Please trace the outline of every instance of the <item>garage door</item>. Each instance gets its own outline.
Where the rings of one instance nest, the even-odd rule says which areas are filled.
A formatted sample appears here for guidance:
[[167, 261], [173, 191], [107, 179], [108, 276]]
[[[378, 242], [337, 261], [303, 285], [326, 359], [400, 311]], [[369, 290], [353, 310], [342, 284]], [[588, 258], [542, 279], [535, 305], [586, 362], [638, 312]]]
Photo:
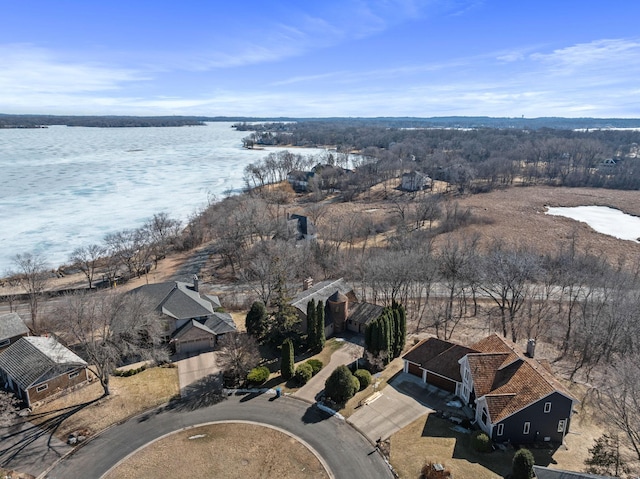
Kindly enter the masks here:
[[408, 363], [408, 372], [411, 374], [419, 377], [422, 378], [423, 374], [422, 370], [419, 365], [409, 362]]
[[437, 387], [444, 390], [455, 393], [456, 389], [456, 385], [455, 381], [450, 380], [434, 374], [427, 372], [427, 383], [432, 384]]
[[211, 340], [207, 338], [203, 338], [205, 339], [200, 339], [188, 341], [180, 341], [176, 343], [176, 352], [182, 354], [195, 354], [207, 351], [213, 350], [213, 346]]

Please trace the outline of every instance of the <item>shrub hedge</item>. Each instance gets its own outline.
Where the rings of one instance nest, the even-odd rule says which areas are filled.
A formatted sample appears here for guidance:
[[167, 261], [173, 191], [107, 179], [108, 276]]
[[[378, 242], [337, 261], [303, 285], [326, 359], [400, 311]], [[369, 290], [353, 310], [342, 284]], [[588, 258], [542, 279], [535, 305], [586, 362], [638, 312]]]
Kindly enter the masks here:
[[270, 372], [268, 368], [264, 366], [261, 366], [254, 368], [248, 373], [247, 378], [247, 382], [254, 384], [261, 384], [265, 382], [269, 378]]
[[358, 369], [354, 372], [354, 376], [359, 380], [359, 390], [362, 390], [368, 387], [371, 383], [372, 377], [369, 371], [365, 369]]

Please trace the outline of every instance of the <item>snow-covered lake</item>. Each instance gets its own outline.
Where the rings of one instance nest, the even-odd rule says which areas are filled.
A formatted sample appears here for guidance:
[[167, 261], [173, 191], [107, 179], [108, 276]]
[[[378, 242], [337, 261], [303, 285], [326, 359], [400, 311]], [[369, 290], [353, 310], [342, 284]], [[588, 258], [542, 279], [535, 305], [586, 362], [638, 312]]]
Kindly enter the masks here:
[[[218, 122], [196, 127], [132, 128], [93, 128], [54, 126], [44, 129], [0, 129], [0, 277], [12, 267], [12, 258], [18, 253], [39, 252], [53, 268], [66, 262], [70, 253], [77, 247], [101, 242], [107, 233], [140, 226], [155, 213], [164, 212], [183, 221], [206, 205], [213, 196], [221, 197], [227, 191], [237, 191], [243, 187], [243, 174], [245, 166], [266, 156], [269, 150], [243, 150], [241, 139], [251, 133], [231, 128], [232, 123]], [[296, 149], [301, 154], [319, 154], [322, 150]]]
[[547, 214], [553, 215], [562, 216], [586, 223], [597, 232], [621, 239], [639, 242], [640, 236], [640, 218], [635, 216], [629, 215], [619, 210], [613, 208], [602, 206], [580, 206], [576, 207], [548, 207]]

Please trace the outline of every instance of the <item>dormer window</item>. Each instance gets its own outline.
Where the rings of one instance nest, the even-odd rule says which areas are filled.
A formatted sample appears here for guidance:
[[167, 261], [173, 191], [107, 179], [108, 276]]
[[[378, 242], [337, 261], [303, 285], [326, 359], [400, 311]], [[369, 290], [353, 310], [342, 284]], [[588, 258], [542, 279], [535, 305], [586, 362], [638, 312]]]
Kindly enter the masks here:
[[544, 413], [550, 413], [551, 411], [552, 403], [550, 402], [546, 402], [544, 406]]

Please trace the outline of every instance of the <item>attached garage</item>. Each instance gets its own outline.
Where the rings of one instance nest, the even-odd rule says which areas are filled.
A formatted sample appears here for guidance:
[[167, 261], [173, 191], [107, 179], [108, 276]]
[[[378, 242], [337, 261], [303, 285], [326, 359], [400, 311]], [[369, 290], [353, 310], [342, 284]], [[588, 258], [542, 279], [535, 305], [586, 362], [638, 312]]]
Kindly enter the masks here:
[[454, 393], [456, 392], [456, 382], [452, 380], [433, 373], [433, 372], [427, 370], [427, 383], [431, 384], [441, 389]]
[[406, 362], [407, 366], [406, 371], [410, 374], [414, 375], [421, 378], [423, 377], [423, 371], [418, 364], [413, 363], [409, 362]]
[[191, 355], [213, 350], [216, 343], [216, 334], [211, 330], [201, 323], [195, 320], [191, 320], [182, 327], [174, 336], [172, 342], [175, 348], [175, 352], [178, 354]]

